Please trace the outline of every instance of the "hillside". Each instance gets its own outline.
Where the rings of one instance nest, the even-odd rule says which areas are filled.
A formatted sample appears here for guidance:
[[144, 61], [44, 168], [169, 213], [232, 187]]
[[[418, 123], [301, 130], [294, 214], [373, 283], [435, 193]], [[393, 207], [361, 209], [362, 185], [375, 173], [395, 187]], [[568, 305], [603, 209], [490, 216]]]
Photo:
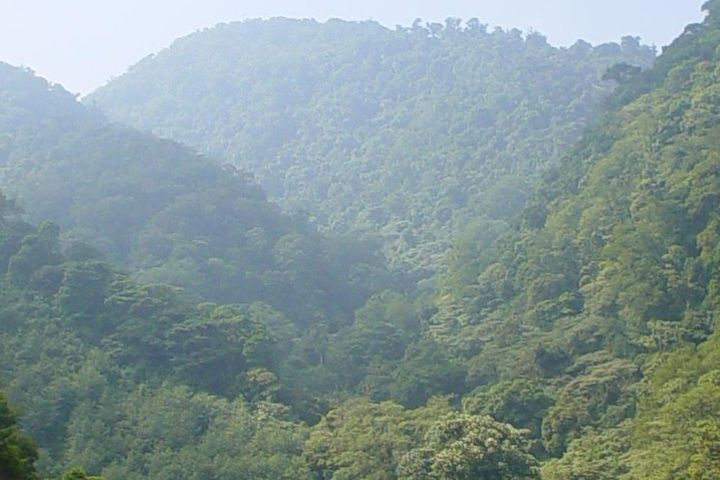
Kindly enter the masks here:
[[[486, 417], [462, 414], [441, 398], [413, 411], [391, 402], [375, 404], [359, 399], [348, 402], [311, 427], [297, 415], [312, 417], [318, 412], [292, 409], [285, 402], [296, 400], [293, 381], [287, 382], [280, 371], [287, 351], [283, 330], [273, 329], [283, 315], [260, 304], [225, 306], [207, 303], [195, 304], [189, 294], [171, 286], [138, 284], [119, 268], [98, 259], [89, 248], [76, 245], [63, 251], [58, 227], [48, 222], [35, 226], [22, 221], [15, 206], [0, 195], [0, 380], [8, 398], [21, 409], [20, 430], [4, 393], [0, 392], [0, 473], [7, 479], [34, 480], [57, 477], [67, 471], [61, 480], [101, 480], [85, 474], [78, 465], [109, 480], [217, 479], [222, 480], [312, 480], [339, 469], [351, 478], [395, 478], [397, 468], [403, 469], [402, 478], [410, 479], [425, 468], [441, 471], [451, 468], [498, 470], [498, 461], [513, 462], [501, 471], [520, 472], [528, 479], [538, 479], [538, 462], [528, 451], [523, 433]], [[475, 457], [462, 458], [450, 465], [440, 459], [457, 448], [448, 438], [469, 439], [485, 433], [494, 435], [504, 446], [485, 455], [480, 444]], [[313, 380], [296, 373], [307, 384]], [[38, 443], [37, 450], [26, 433]], [[376, 426], [366, 428], [371, 418]]]
[[[275, 373], [283, 347], [266, 327], [281, 314], [259, 305], [243, 306], [194, 305], [192, 297], [175, 287], [139, 285], [119, 268], [97, 259], [90, 249], [76, 246], [63, 250], [59, 241], [60, 230], [53, 224], [30, 225], [20, 220], [15, 206], [0, 195], [0, 346], [1, 382], [10, 399], [22, 409], [20, 426], [40, 444], [37, 468], [43, 479], [79, 465], [114, 479], [166, 478], [173, 465], [161, 456], [182, 447], [195, 451], [194, 463], [214, 455], [202, 444], [207, 436], [230, 445], [221, 432], [227, 422], [247, 422], [247, 440], [277, 434], [283, 440], [273, 447], [266, 438], [250, 458], [225, 467], [228, 472], [245, 472], [252, 479], [256, 471], [270, 472], [263, 478], [278, 478], [292, 463], [292, 444], [302, 440], [302, 424], [291, 424], [285, 407], [271, 405], [275, 395], [282, 396]], [[27, 438], [11, 430], [14, 416], [7, 408], [4, 395], [0, 394], [0, 473], [11, 467], [26, 476], [2, 477], [38, 480], [24, 459], [38, 457]], [[223, 455], [241, 457], [254, 447], [237, 445]], [[260, 428], [256, 410], [264, 400], [267, 409]], [[85, 478], [68, 476], [65, 480]]]
[[144, 60], [84, 100], [119, 121], [192, 146], [256, 174], [262, 186], [285, 207], [310, 213], [325, 230], [381, 237], [389, 257], [398, 267], [424, 277], [438, 266], [454, 235], [469, 228], [497, 232], [521, 209], [539, 172], [556, 161], [592, 120], [613, 83], [600, 80], [607, 68], [621, 62], [648, 67], [656, 53], [629, 36], [620, 44], [592, 46], [582, 41], [567, 49], [554, 48], [539, 34], [522, 35], [518, 30], [490, 30], [475, 19], [463, 25], [457, 20], [390, 30], [372, 22], [315, 21], [280, 19], [224, 24], [177, 40], [171, 47]]
[[64, 228], [64, 243], [83, 242], [132, 270], [141, 281], [181, 285], [200, 297], [213, 301], [236, 303], [263, 301], [281, 310], [301, 326], [321, 320], [328, 325], [345, 322], [372, 292], [388, 284], [383, 262], [375, 246], [348, 239], [322, 237], [305, 219], [286, 215], [270, 201], [249, 174], [202, 157], [180, 145], [112, 123], [78, 103], [72, 95], [25, 70], [0, 63], [0, 187], [17, 199], [32, 221], [52, 220]]
[[476, 391], [464, 397], [465, 407], [533, 430], [549, 456], [566, 456], [547, 465], [544, 479], [590, 478], [606, 479], [715, 478], [719, 464], [710, 444], [717, 439], [718, 383], [712, 360], [717, 357], [718, 287], [718, 230], [720, 215], [720, 6], [715, 0], [705, 5], [711, 16], [701, 25], [691, 25], [660, 57], [654, 69], [627, 77], [617, 93], [617, 106], [561, 163], [545, 175], [516, 228], [488, 251], [478, 253], [470, 239], [455, 248], [437, 312], [425, 332], [467, 359], [469, 386]]
[[[720, 201], [720, 0], [705, 3], [705, 22], [690, 26], [645, 70], [618, 63], [605, 73], [617, 88], [602, 101], [589, 102], [605, 110], [568, 150], [512, 177], [529, 185], [505, 213], [463, 210], [474, 221], [455, 239], [432, 289], [393, 279], [371, 244], [316, 232], [311, 220], [282, 212], [246, 174], [195, 154], [188, 147], [114, 124], [31, 72], [0, 64], [0, 181], [17, 201], [0, 194], [0, 472], [26, 479], [90, 480], [85, 471], [110, 480], [686, 480], [720, 479]], [[533, 35], [525, 39], [512, 32], [487, 33], [473, 21], [465, 30], [434, 25], [390, 32], [375, 25], [329, 22], [323, 28], [375, 29], [373, 35], [397, 35], [428, 46], [449, 44], [453, 34], [544, 48], [560, 57], [574, 50], [553, 50]], [[264, 28], [278, 23], [314, 30], [316, 23], [279, 20], [218, 27], [185, 39], [146, 64], [171, 56], [175, 48], [229, 29]], [[582, 47], [590, 57], [649, 52], [629, 38], [623, 47]], [[208, 123], [197, 111], [198, 127]]]

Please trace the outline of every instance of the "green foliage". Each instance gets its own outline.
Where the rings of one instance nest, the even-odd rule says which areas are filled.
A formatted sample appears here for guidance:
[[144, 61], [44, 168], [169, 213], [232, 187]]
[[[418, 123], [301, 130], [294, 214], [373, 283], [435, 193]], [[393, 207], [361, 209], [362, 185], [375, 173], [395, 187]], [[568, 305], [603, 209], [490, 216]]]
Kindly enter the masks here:
[[[44, 224], [36, 228], [6, 216], [0, 224], [0, 237], [18, 239], [0, 267], [10, 272], [0, 280], [0, 360], [9, 395], [24, 405], [23, 426], [40, 444], [38, 465], [43, 474], [59, 478], [64, 470], [78, 464], [111, 480], [181, 478], [257, 479], [302, 478], [305, 467], [300, 455], [307, 428], [292, 418], [287, 406], [271, 403], [277, 392], [276, 360], [281, 357], [263, 320], [272, 326], [280, 314], [265, 306], [236, 306], [194, 305], [183, 291], [171, 287], [138, 285], [126, 274], [97, 259], [66, 261], [60, 252], [58, 229]], [[29, 441], [17, 431], [14, 414], [8, 408], [3, 395], [0, 400], [0, 473], [3, 478], [36, 479], [32, 465], [38, 455]], [[50, 265], [60, 273], [56, 288], [37, 289], [37, 284], [11, 275], [16, 262], [30, 247], [44, 254], [31, 257], [34, 273]], [[80, 470], [69, 470], [64, 478], [89, 478]]]
[[641, 68], [623, 63], [615, 65], [607, 70], [603, 76], [603, 80], [612, 80], [620, 84], [624, 84], [631, 81], [639, 75], [642, 70]]
[[557, 161], [562, 152], [576, 141], [612, 85], [600, 80], [606, 68], [620, 62], [646, 67], [654, 60], [654, 50], [628, 38], [621, 45], [607, 44], [594, 47], [582, 41], [569, 48], [554, 48], [538, 33], [524, 35], [518, 30], [489, 29], [475, 20], [464, 25], [458, 20], [389, 30], [376, 23], [277, 19], [222, 24], [176, 41], [169, 49], [141, 61], [126, 73], [88, 97], [87, 103], [101, 107], [114, 119], [196, 147], [237, 166], [256, 173], [261, 184], [286, 207], [310, 212], [326, 230], [382, 237], [387, 254], [397, 267], [423, 277], [440, 265], [450, 241], [471, 222], [487, 225], [502, 225], [520, 211], [539, 172]]
[[[645, 72], [618, 66], [608, 73], [622, 84], [605, 118], [554, 168], [546, 173], [513, 231], [504, 235], [489, 249], [475, 250], [470, 239], [464, 237], [449, 256], [449, 270], [442, 278], [437, 312], [428, 322], [424, 333], [464, 360], [468, 370], [467, 385], [476, 390], [463, 398], [465, 407], [472, 412], [493, 414], [531, 429], [542, 441], [541, 456], [561, 457], [548, 460], [543, 473], [550, 479], [599, 479], [712, 478], [716, 475], [716, 400], [711, 367], [701, 367], [691, 353], [701, 343], [700, 351], [710, 351], [714, 339], [705, 343], [718, 322], [718, 209], [720, 197], [718, 92], [720, 39], [716, 12], [702, 24], [691, 28], [663, 52], [655, 67]], [[503, 389], [512, 392], [509, 403]], [[478, 234], [478, 246], [486, 241]]]
[[38, 480], [33, 464], [37, 457], [37, 451], [33, 442], [19, 431], [15, 412], [10, 407], [4, 393], [0, 391], [0, 478], [11, 480]]
[[718, 417], [720, 413], [720, 372], [717, 367], [720, 356], [720, 343], [715, 335], [697, 349], [687, 348], [676, 351], [665, 358], [658, 359], [658, 364], [648, 379], [645, 393], [639, 405], [639, 413], [632, 434], [632, 445], [628, 462], [630, 469], [627, 479], [681, 478], [696, 479], [709, 479], [720, 475], [720, 457], [718, 453]]
[[286, 409], [280, 405], [261, 403], [251, 408], [240, 399], [230, 402], [205, 394], [197, 394], [184, 387], [165, 385], [157, 389], [139, 388], [121, 397], [96, 405], [87, 401], [79, 406], [69, 425], [68, 457], [100, 472], [109, 480], [134, 479], [163, 479], [184, 478], [199, 480], [210, 477], [224, 480], [239, 479], [310, 479], [309, 473], [301, 460], [300, 453], [307, 428], [288, 419]]
[[62, 478], [62, 480], [103, 480], [102, 477], [92, 476], [87, 475], [83, 469], [79, 468], [73, 468], [66, 473]]
[[463, 365], [440, 345], [430, 341], [420, 341], [409, 348], [394, 374], [394, 379], [389, 393], [392, 399], [406, 406], [413, 408], [423, 405], [430, 397], [440, 394], [459, 394], [465, 389], [465, 369]]
[[598, 430], [592, 429], [586, 430], [580, 438], [571, 442], [565, 455], [561, 458], [548, 461], [542, 466], [542, 479], [547, 480], [616, 480], [623, 477], [628, 471], [624, 456], [630, 447], [630, 422], [625, 422], [618, 427]]
[[479, 388], [463, 397], [463, 407], [467, 413], [479, 415], [487, 415], [498, 420], [529, 431], [538, 438], [541, 428], [542, 420], [548, 408], [552, 406], [554, 401], [535, 380], [528, 378], [519, 378], [509, 381], [499, 382], [488, 388]]
[[[620, 65], [607, 73], [620, 86], [605, 117], [528, 195], [528, 184], [578, 135], [608, 87], [597, 78], [617, 61], [645, 59], [649, 52], [630, 36], [619, 46], [552, 48], [537, 34], [485, 30], [478, 22], [419, 25], [391, 32], [371, 23], [261, 21], [221, 26], [183, 40], [153, 60], [147, 60], [96, 98], [128, 84], [152, 82], [132, 95], [164, 94], [148, 104], [128, 102], [128, 108], [177, 137], [204, 125], [190, 141], [239, 162], [263, 162], [266, 183], [274, 171], [287, 171], [281, 185], [270, 185], [289, 207], [318, 205], [320, 214], [310, 221], [282, 213], [245, 174], [198, 157], [181, 146], [108, 123], [62, 91], [22, 70], [0, 65], [0, 180], [25, 202], [31, 218], [48, 217], [70, 229], [24, 223], [13, 202], [0, 195], [0, 357], [4, 391], [23, 408], [21, 427], [39, 443], [38, 453], [18, 431], [14, 414], [0, 397], [0, 456], [1, 476], [36, 478], [32, 465], [49, 478], [89, 478], [77, 464], [110, 480], [377, 479], [537, 479], [542, 474], [552, 480], [714, 479], [720, 476], [720, 389], [718, 324], [720, 307], [720, 27], [714, 0], [705, 23], [690, 27], [647, 72]], [[373, 231], [415, 281], [418, 266], [434, 268], [447, 240], [459, 235], [441, 276], [416, 290], [392, 282], [372, 244], [318, 234], [312, 223], [357, 237]], [[210, 75], [206, 83], [165, 64], [177, 54]], [[102, 251], [134, 269], [132, 275], [102, 260]], [[221, 82], [230, 61], [255, 67], [233, 70], [233, 82]], [[507, 224], [527, 198], [527, 207], [508, 232]], [[303, 41], [288, 42], [278, 24]], [[165, 101], [184, 99], [169, 113]], [[168, 75], [152, 83], [156, 67]], [[210, 89], [223, 97], [192, 95]]]
[[[199, 156], [182, 146], [114, 124], [78, 103], [72, 95], [29, 72], [0, 63], [0, 186], [23, 204], [30, 219], [40, 222], [50, 218], [64, 229], [63, 244], [80, 249], [83, 243], [130, 268], [141, 282], [179, 285], [208, 300], [229, 303], [267, 302], [303, 327], [319, 318], [330, 324], [350, 323], [353, 312], [373, 293], [393, 283], [374, 244], [346, 238], [324, 237], [299, 215], [288, 215], [267, 200], [264, 192], [247, 173]], [[40, 265], [57, 265], [59, 251], [49, 250], [60, 231], [49, 223], [35, 234], [22, 238], [22, 247], [11, 261], [9, 273], [14, 282], [26, 283], [32, 280], [52, 286], [50, 271], [36, 271]], [[84, 305], [78, 315], [91, 315], [91, 305]], [[3, 198], [0, 209], [13, 207]], [[85, 257], [93, 254], [85, 248]]]
[[411, 451], [403, 458], [398, 470], [400, 480], [469, 480], [481, 478], [491, 480], [521, 480], [540, 479], [540, 470], [536, 459], [528, 453], [522, 433], [511, 426], [497, 422], [488, 417], [462, 415], [438, 421], [426, 434], [421, 447]]
[[[646, 94], [612, 110], [556, 168], [548, 171], [514, 230], [500, 238], [492, 248], [478, 254], [461, 243], [451, 255], [450, 269], [442, 281], [438, 311], [428, 323], [427, 335], [467, 361], [469, 386], [477, 388], [475, 396], [465, 398], [473, 411], [491, 413], [498, 390], [518, 378], [529, 378], [553, 402], [520, 421], [529, 428], [542, 415], [542, 441], [547, 455], [560, 456], [567, 451], [570, 458], [556, 467], [560, 473], [576, 458], [588, 472], [597, 467], [585, 460], [588, 430], [601, 437], [635, 415], [639, 381], [650, 368], [650, 356], [701, 343], [711, 334], [717, 321], [718, 230], [720, 198], [718, 89], [720, 32], [713, 17], [668, 47], [653, 70], [623, 79], [620, 97], [657, 77]], [[653, 478], [656, 468], [648, 467], [647, 478]], [[610, 471], [623, 472], [618, 461]]]
[[317, 478], [341, 480], [356, 479], [381, 480], [395, 480], [398, 462], [411, 448], [419, 443], [434, 419], [452, 414], [452, 410], [446, 402], [440, 399], [433, 399], [427, 406], [414, 410], [407, 410], [393, 402], [372, 403], [366, 400], [357, 399], [345, 402], [332, 410], [314, 427], [304, 448], [304, 455]]
[[[56, 300], [59, 308], [63, 314], [76, 318], [79, 323], [96, 322], [102, 319], [106, 296], [110, 281], [111, 273], [107, 265], [100, 262], [77, 262], [68, 265], [62, 269], [63, 275], [56, 294]], [[102, 325], [94, 325], [90, 328], [102, 331]]]
[[58, 227], [50, 223], [43, 223], [38, 229], [36, 233], [26, 236], [22, 239], [19, 251], [10, 258], [7, 273], [12, 281], [20, 284], [24, 284], [29, 282], [34, 273], [38, 271], [41, 267], [57, 264], [60, 260], [58, 239], [59, 232]]
[[[286, 214], [268, 200], [249, 174], [202, 157], [177, 144], [113, 124], [77, 102], [73, 96], [26, 71], [0, 63], [0, 183], [27, 206], [27, 220], [50, 218], [63, 228], [63, 232], [52, 223], [8, 229], [0, 240], [8, 278], [19, 289], [27, 288], [51, 301], [84, 341], [102, 341], [122, 365], [133, 365], [133, 372], [157, 370], [204, 390], [231, 396], [245, 390], [244, 382], [248, 369], [267, 368], [284, 386], [274, 394], [293, 406], [329, 394], [340, 385], [353, 388], [365, 378], [366, 360], [348, 370], [338, 362], [327, 368], [324, 350], [319, 358], [305, 350], [308, 345], [328, 344], [337, 332], [353, 330], [354, 312], [374, 294], [392, 286], [403, 288], [405, 284], [389, 273], [375, 243], [348, 237], [323, 236], [303, 216]], [[182, 303], [198, 303], [204, 300], [227, 304], [243, 304], [241, 316], [254, 325], [267, 322], [268, 332], [252, 334], [244, 327], [178, 306]], [[258, 344], [277, 343], [270, 353], [248, 353], [235, 341], [245, 336], [258, 338]], [[364, 343], [384, 334], [369, 323], [359, 326], [349, 343]], [[106, 256], [131, 270], [133, 279], [147, 286], [136, 285], [102, 260]], [[402, 357], [412, 325], [403, 325], [396, 342], [396, 355]], [[2, 196], [0, 209], [12, 224], [18, 216], [14, 204]], [[160, 284], [184, 287], [186, 294], [156, 285]], [[191, 350], [203, 360], [184, 355]], [[308, 383], [306, 376], [315, 376], [318, 380]]]
[[594, 358], [592, 362], [586, 371], [578, 375], [557, 393], [555, 403], [547, 412], [542, 423], [542, 436], [545, 447], [548, 452], [555, 455], [561, 454], [564, 446], [568, 444], [570, 440], [579, 436], [585, 426], [613, 427], [624, 419], [634, 416], [634, 398], [632, 385], [639, 377], [636, 366], [622, 360], [610, 360], [601, 364]]
[[180, 378], [190, 385], [196, 386], [204, 390], [223, 395], [237, 394], [247, 372], [252, 368], [272, 365], [273, 342], [263, 325], [249, 317], [243, 311], [229, 307], [217, 307], [205, 318], [192, 318], [173, 326], [167, 335], [169, 357], [173, 369]]

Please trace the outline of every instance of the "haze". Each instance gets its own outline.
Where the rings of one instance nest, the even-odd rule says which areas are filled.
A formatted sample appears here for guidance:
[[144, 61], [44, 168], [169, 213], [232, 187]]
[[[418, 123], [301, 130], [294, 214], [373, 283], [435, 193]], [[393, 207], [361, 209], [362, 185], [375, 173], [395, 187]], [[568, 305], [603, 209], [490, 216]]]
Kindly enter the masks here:
[[175, 38], [218, 23], [250, 18], [274, 16], [328, 18], [355, 20], [373, 19], [391, 27], [397, 24], [408, 25], [419, 17], [426, 21], [441, 21], [448, 17], [479, 18], [483, 23], [540, 31], [555, 45], [568, 45], [581, 38], [594, 43], [614, 41], [627, 34], [640, 35], [645, 42], [661, 46], [667, 44], [680, 33], [685, 25], [703, 19], [700, 10], [703, 0], [610, 0], [591, 2], [572, 0], [446, 0], [442, 2], [426, 0], [365, 0], [361, 1], [315, 0], [268, 0], [261, 2], [222, 0], [127, 0], [121, 1], [71, 0], [60, 2], [53, 0], [0, 0], [0, 60], [17, 65], [25, 65], [74, 92], [87, 93], [122, 73], [140, 58], [168, 46]]

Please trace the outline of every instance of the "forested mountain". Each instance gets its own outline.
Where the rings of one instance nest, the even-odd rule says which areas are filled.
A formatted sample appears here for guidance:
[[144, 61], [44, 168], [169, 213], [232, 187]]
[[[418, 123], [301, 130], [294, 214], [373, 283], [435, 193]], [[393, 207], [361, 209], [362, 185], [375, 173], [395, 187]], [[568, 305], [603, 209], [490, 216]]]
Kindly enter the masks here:
[[564, 456], [546, 464], [544, 479], [626, 479], [713, 478], [720, 476], [717, 450], [720, 397], [717, 368], [720, 258], [720, 3], [715, 0], [705, 5], [710, 14], [703, 25], [691, 25], [661, 56], [655, 68], [646, 72], [630, 71], [617, 93], [616, 107], [542, 181], [515, 230], [498, 241], [491, 250], [478, 253], [470, 240], [455, 249], [436, 314], [429, 323], [426, 333], [468, 360], [468, 387], [477, 389], [462, 399], [466, 408], [533, 430], [547, 456]]
[[199, 156], [184, 147], [112, 123], [85, 108], [59, 86], [51, 84], [27, 71], [0, 63], [0, 186], [18, 200], [33, 221], [52, 220], [63, 227], [65, 243], [83, 242], [132, 269], [141, 281], [177, 284], [208, 300], [233, 303], [259, 301], [273, 305], [302, 326], [320, 321], [331, 326], [350, 318], [371, 292], [388, 285], [389, 277], [384, 274], [384, 263], [375, 246], [347, 239], [321, 237], [306, 220], [282, 213], [246, 173]]
[[[424, 478], [416, 475], [462, 469], [471, 472], [497, 472], [500, 479], [539, 478], [538, 462], [530, 453], [522, 432], [486, 417], [462, 414], [441, 398], [413, 411], [391, 402], [375, 404], [360, 399], [349, 401], [312, 428], [281, 402], [295, 399], [277, 373], [287, 346], [267, 325], [276, 325], [280, 314], [260, 305], [221, 306], [207, 303], [195, 304], [186, 292], [170, 286], [137, 284], [124, 272], [99, 259], [87, 248], [72, 247], [62, 251], [59, 228], [48, 222], [35, 226], [22, 222], [13, 203], [0, 196], [0, 339], [1, 383], [11, 399], [22, 408], [22, 428], [38, 442], [39, 452], [17, 427], [4, 395], [0, 393], [0, 473], [9, 480], [34, 480], [67, 472], [63, 480], [92, 480], [77, 465], [111, 480], [196, 480], [317, 479], [339, 472], [334, 478]], [[483, 443], [487, 435], [496, 439], [503, 447], [494, 449]], [[456, 442], [465, 441], [472, 449], [466, 452]], [[442, 457], [449, 454], [459, 458], [450, 463]]]
[[582, 41], [569, 48], [552, 48], [540, 34], [523, 35], [517, 30], [491, 30], [474, 19], [463, 25], [457, 20], [389, 30], [373, 22], [316, 21], [280, 19], [223, 24], [176, 41], [169, 49], [145, 59], [86, 99], [117, 120], [196, 147], [241, 168], [254, 172], [269, 194], [287, 207], [309, 212], [323, 228], [342, 233], [357, 232], [381, 237], [391, 260], [406, 270], [417, 268], [420, 276], [437, 267], [455, 233], [468, 229], [484, 230], [491, 239], [522, 207], [537, 174], [575, 142], [614, 83], [600, 80], [607, 68], [620, 62], [647, 67], [654, 58], [654, 51], [628, 36], [619, 44], [592, 46]]
[[[107, 122], [63, 91], [25, 71], [0, 64], [0, 179], [30, 214], [23, 214], [15, 201], [0, 198], [0, 391], [0, 477], [89, 479], [84, 470], [111, 480], [365, 480], [579, 480], [707, 480], [720, 478], [720, 338], [716, 330], [720, 309], [720, 0], [706, 3], [707, 20], [689, 27], [646, 71], [620, 62], [603, 74], [618, 87], [604, 101], [590, 100], [576, 127], [586, 122], [593, 105], [604, 104], [604, 114], [562, 158], [537, 162], [547, 168], [510, 228], [468, 230], [457, 239], [436, 282], [437, 291], [396, 289], [370, 246], [323, 237], [305, 220], [282, 213], [245, 174], [203, 158], [174, 143]], [[390, 32], [375, 26], [380, 51], [388, 34], [433, 48], [470, 35], [505, 43], [515, 33], [486, 33], [476, 23], [459, 32], [450, 25]], [[544, 48], [550, 57], [588, 48], [555, 50], [533, 37], [517, 40], [523, 49]], [[257, 22], [218, 28], [181, 41], [178, 46], [228, 30], [273, 25]], [[646, 51], [627, 39], [624, 46], [589, 49], [589, 58], [619, 47], [621, 56]], [[332, 22], [321, 28], [365, 29], [369, 25]], [[312, 22], [287, 22], [290, 28], [320, 28]], [[428, 143], [424, 156], [447, 147]], [[478, 214], [478, 224], [490, 228], [486, 212]], [[34, 220], [46, 216], [69, 228]], [[198, 128], [208, 122], [197, 112]], [[221, 266], [225, 276], [209, 275]]]
[[[0, 359], [3, 387], [22, 410], [22, 426], [41, 445], [38, 468], [47, 476], [80, 464], [111, 479], [209, 478], [203, 474], [215, 470], [227, 472], [221, 478], [293, 478], [287, 474], [301, 449], [303, 426], [286, 421], [286, 408], [270, 403], [279, 392], [273, 371], [280, 348], [263, 323], [277, 315], [267, 308], [194, 304], [180, 289], [163, 286], [143, 286], [132, 281], [129, 276], [80, 248], [61, 250], [58, 228], [46, 222], [36, 227], [20, 221], [11, 203], [2, 198], [0, 266], [4, 273], [0, 282]], [[0, 469], [6, 462], [5, 441], [0, 445]], [[199, 476], [189, 477], [178, 473], [192, 468]], [[219, 464], [214, 469], [203, 464], [213, 459]], [[5, 439], [5, 423], [0, 431]]]

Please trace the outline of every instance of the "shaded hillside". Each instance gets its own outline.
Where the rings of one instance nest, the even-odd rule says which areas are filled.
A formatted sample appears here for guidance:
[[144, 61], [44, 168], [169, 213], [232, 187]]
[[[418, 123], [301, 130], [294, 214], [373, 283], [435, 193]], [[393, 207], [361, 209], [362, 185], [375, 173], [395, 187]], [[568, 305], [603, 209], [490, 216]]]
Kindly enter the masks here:
[[19, 202], [34, 221], [53, 220], [65, 228], [65, 243], [84, 242], [132, 269], [144, 282], [161, 282], [184, 286], [200, 297], [223, 302], [264, 301], [285, 312], [299, 324], [344, 322], [369, 294], [387, 282], [382, 260], [372, 245], [349, 240], [323, 238], [304, 219], [283, 214], [247, 174], [196, 155], [183, 146], [113, 124], [86, 109], [59, 86], [50, 84], [27, 71], [0, 63], [0, 185]]
[[382, 237], [392, 260], [409, 268], [436, 268], [455, 233], [472, 226], [497, 232], [522, 207], [537, 173], [555, 162], [563, 151], [576, 141], [613, 83], [600, 81], [605, 69], [619, 62], [647, 66], [653, 61], [654, 52], [628, 36], [621, 45], [607, 44], [595, 47], [581, 41], [569, 49], [552, 48], [540, 34], [523, 35], [518, 31], [489, 30], [474, 19], [463, 26], [459, 21], [389, 30], [373, 22], [352, 23], [334, 20], [323, 24], [307, 20], [275, 19], [225, 24], [179, 39], [168, 49], [145, 59], [86, 99], [117, 120], [188, 144], [256, 173], [261, 184], [286, 207], [308, 211], [327, 229], [337, 232], [361, 232]]
[[[63, 227], [60, 242], [70, 251], [101, 259], [103, 253], [126, 266], [135, 280], [145, 284], [169, 284], [184, 287], [186, 298], [242, 305], [263, 318], [263, 323], [279, 346], [274, 356], [277, 374], [283, 386], [283, 400], [305, 418], [316, 421], [339, 392], [377, 391], [376, 398], [391, 397], [417, 407], [434, 394], [456, 392], [463, 384], [463, 369], [433, 343], [420, 341], [418, 324], [433, 313], [428, 295], [404, 297], [402, 284], [389, 274], [373, 244], [349, 238], [329, 238], [318, 233], [304, 219], [287, 215], [265, 199], [263, 191], [234, 167], [224, 167], [196, 155], [177, 144], [110, 123], [88, 111], [63, 90], [23, 70], [3, 65], [1, 73], [0, 148], [0, 183], [15, 195], [31, 220], [51, 219]], [[27, 254], [30, 267], [45, 259]], [[431, 362], [432, 368], [420, 373], [416, 366]], [[32, 280], [33, 271], [23, 274]]]

